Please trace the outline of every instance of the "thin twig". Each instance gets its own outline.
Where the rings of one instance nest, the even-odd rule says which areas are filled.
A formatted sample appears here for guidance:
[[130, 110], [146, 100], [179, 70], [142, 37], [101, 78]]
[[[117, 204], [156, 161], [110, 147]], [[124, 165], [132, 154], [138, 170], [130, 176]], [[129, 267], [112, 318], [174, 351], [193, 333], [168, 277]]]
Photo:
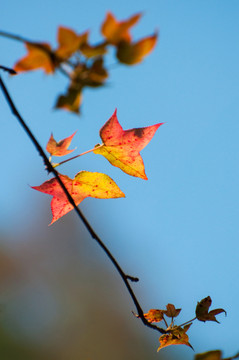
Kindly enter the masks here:
[[84, 155], [94, 151], [97, 147], [98, 150], [99, 147], [103, 147], [104, 145], [105, 144], [100, 144], [102, 145], [99, 145], [94, 148], [84, 152], [75, 156], [65, 160], [58, 163], [53, 163], [52, 165], [55, 169], [58, 165], [59, 166], [67, 162], [77, 158]]
[[177, 326], [180, 327], [181, 327], [192, 322], [198, 318], [196, 317], [194, 317], [194, 318], [190, 320], [179, 325]]
[[126, 275], [116, 260], [108, 249], [99, 237], [91, 226], [88, 221], [80, 210], [75, 203], [71, 195], [67, 190], [58, 173], [49, 161], [45, 153], [36, 138], [33, 134], [30, 129], [25, 122], [18, 111], [1, 77], [0, 78], [0, 86], [3, 92], [7, 102], [10, 108], [29, 137], [33, 143], [43, 160], [49, 173], [53, 173], [65, 194], [68, 200], [75, 210], [89, 232], [93, 239], [95, 239], [98, 244], [103, 250], [110, 260], [115, 267], [122, 279], [129, 293], [136, 308], [137, 308], [138, 316], [142, 321], [145, 325], [160, 332], [160, 333], [165, 334], [167, 331], [157, 326], [150, 323], [145, 319], [143, 311], [128, 281], [129, 275]]

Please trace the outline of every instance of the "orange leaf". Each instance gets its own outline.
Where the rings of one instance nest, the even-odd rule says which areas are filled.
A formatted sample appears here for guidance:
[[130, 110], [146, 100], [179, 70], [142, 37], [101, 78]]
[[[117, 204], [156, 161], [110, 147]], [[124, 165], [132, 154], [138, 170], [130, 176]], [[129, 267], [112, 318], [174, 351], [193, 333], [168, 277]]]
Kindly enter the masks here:
[[110, 44], [117, 45], [119, 42], [124, 41], [130, 42], [131, 40], [131, 36], [129, 32], [129, 29], [136, 24], [139, 20], [141, 16], [141, 14], [137, 14], [131, 17], [127, 20], [123, 21], [120, 22], [116, 20], [112, 13], [108, 12], [106, 16], [106, 18], [102, 26], [101, 30], [102, 34], [107, 40]]
[[47, 74], [52, 73], [54, 72], [56, 65], [56, 60], [49, 44], [45, 43], [25, 43], [25, 45], [29, 53], [15, 64], [14, 69], [15, 71], [20, 72], [34, 70], [42, 68]]
[[162, 123], [142, 128], [137, 128], [124, 131], [118, 121], [115, 110], [114, 114], [111, 117], [100, 130], [100, 136], [104, 145], [100, 147], [95, 147], [94, 153], [103, 155], [112, 165], [118, 167], [127, 174], [147, 180], [145, 172], [143, 160], [140, 154], [140, 152], [150, 141], [159, 127]]
[[216, 318], [215, 315], [217, 315], [223, 312], [226, 314], [226, 312], [225, 310], [220, 308], [220, 309], [211, 310], [209, 313], [208, 310], [211, 305], [212, 301], [210, 297], [211, 296], [208, 296], [197, 303], [196, 311], [196, 315], [197, 319], [204, 322], [207, 321], [214, 321], [218, 323], [219, 323]]
[[145, 56], [147, 56], [153, 50], [156, 44], [157, 40], [157, 34], [145, 38], [135, 43], [126, 42], [124, 41], [119, 43], [117, 47], [117, 57], [120, 62], [128, 65], [132, 65], [142, 62]]
[[173, 328], [169, 334], [165, 334], [163, 335], [159, 338], [160, 344], [160, 345], [157, 351], [158, 351], [163, 348], [172, 345], [186, 345], [192, 348], [193, 349], [191, 345], [188, 341], [188, 336], [186, 333], [189, 328], [191, 324], [188, 324], [183, 328], [176, 326]]
[[148, 321], [148, 322], [152, 323], [155, 322], [159, 322], [163, 320], [164, 311], [162, 310], [154, 309], [150, 309], [148, 313], [144, 314], [144, 316]]
[[[65, 175], [60, 175], [60, 177], [65, 186], [72, 197], [76, 205], [77, 205], [86, 198], [89, 197], [104, 199], [114, 198], [125, 197], [124, 193], [120, 190], [116, 183], [108, 176], [105, 174], [95, 172], [81, 171], [72, 179]], [[55, 177], [38, 186], [32, 187], [34, 189], [39, 191], [53, 196], [51, 203], [51, 208], [53, 216], [51, 224], [67, 213], [73, 209], [73, 207], [69, 202], [64, 192]]]
[[49, 152], [51, 156], [63, 156], [68, 154], [74, 151], [76, 149], [71, 150], [67, 150], [71, 143], [72, 139], [76, 133], [75, 131], [72, 135], [66, 138], [61, 140], [58, 143], [54, 138], [52, 133], [51, 136], [47, 144], [46, 148], [47, 152]]
[[67, 59], [81, 47], [79, 46], [87, 41], [88, 33], [85, 33], [81, 35], [76, 34], [73, 30], [62, 26], [58, 28], [58, 41], [59, 45], [57, 50], [56, 51], [56, 55], [61, 58], [63, 59]]

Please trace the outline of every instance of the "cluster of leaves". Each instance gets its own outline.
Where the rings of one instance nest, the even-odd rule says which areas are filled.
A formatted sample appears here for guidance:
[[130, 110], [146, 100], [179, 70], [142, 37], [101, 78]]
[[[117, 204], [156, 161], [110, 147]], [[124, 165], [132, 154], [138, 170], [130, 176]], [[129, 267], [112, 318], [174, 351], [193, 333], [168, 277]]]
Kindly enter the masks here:
[[[147, 180], [143, 160], [139, 152], [150, 142], [161, 123], [142, 128], [136, 128], [128, 130], [123, 130], [117, 118], [116, 109], [114, 113], [100, 130], [100, 136], [102, 140], [102, 144], [98, 144], [91, 150], [93, 153], [102, 155], [114, 166], [119, 168], [127, 174]], [[124, 194], [113, 180], [108, 175], [95, 172], [81, 171], [72, 179], [65, 175], [60, 174], [61, 179], [76, 204], [77, 205], [87, 197], [102, 198], [107, 199], [124, 197]], [[32, 188], [36, 190], [53, 196], [51, 206], [53, 217], [51, 224], [74, 208], [70, 203], [56, 178], [52, 178], [41, 185]], [[68, 154], [75, 150], [67, 150], [75, 133], [70, 136], [58, 142], [51, 136], [45, 149], [49, 152], [51, 160], [51, 156], [63, 156]], [[57, 164], [52, 164], [56, 167], [65, 162], [84, 154], [80, 154], [72, 158]]]
[[87, 31], [81, 34], [77, 34], [74, 30], [64, 27], [59, 27], [57, 36], [58, 44], [57, 48], [53, 49], [50, 44], [43, 42], [24, 41], [28, 52], [27, 55], [17, 62], [14, 67], [15, 72], [20, 72], [39, 69], [43, 69], [46, 74], [52, 74], [57, 70], [62, 71], [70, 80], [66, 93], [60, 95], [57, 100], [55, 107], [65, 109], [79, 114], [82, 98], [82, 92], [85, 87], [100, 87], [104, 85], [108, 76], [108, 71], [106, 67], [105, 55], [108, 53], [110, 47], [114, 48], [117, 61], [127, 65], [132, 65], [140, 63], [153, 49], [157, 41], [157, 33], [134, 42], [129, 30], [141, 19], [141, 14], [137, 14], [124, 21], [117, 21], [113, 14], [109, 12], [103, 22], [101, 28], [101, 33], [104, 39], [99, 43], [92, 46], [89, 42], [89, 32]]
[[[166, 333], [160, 336], [159, 340], [160, 344], [158, 351], [168, 346], [173, 345], [186, 345], [193, 349], [193, 348], [189, 342], [189, 338], [186, 333], [189, 329], [195, 319], [205, 322], [208, 321], [213, 321], [218, 322], [215, 316], [223, 312], [226, 314], [225, 310], [220, 308], [209, 311], [212, 301], [210, 295], [197, 303], [195, 314], [196, 316], [192, 319], [180, 325], [176, 325], [174, 322], [174, 318], [180, 315], [181, 309], [176, 309], [173, 304], [167, 304], [166, 310], [156, 309], [152, 309], [143, 315], [150, 323], [158, 323], [164, 321], [166, 328]], [[172, 319], [169, 326], [166, 320], [165, 316]], [[135, 314], [136, 317], [140, 317], [139, 316]], [[214, 359], [217, 360], [217, 358]]]
[[[117, 60], [127, 65], [133, 65], [141, 62], [153, 49], [157, 40], [157, 33], [136, 42], [132, 40], [130, 30], [139, 20], [141, 15], [137, 14], [124, 21], [117, 21], [112, 14], [108, 13], [101, 27], [101, 33], [104, 39], [99, 43], [92, 46], [89, 42], [89, 32], [78, 34], [70, 28], [58, 27], [58, 47], [54, 50], [50, 44], [23, 40], [29, 53], [16, 63], [13, 70], [0, 65], [1, 69], [11, 73], [27, 71], [38, 69], [43, 69], [46, 74], [52, 74], [58, 69], [69, 78], [70, 82], [66, 93], [58, 97], [56, 107], [78, 113], [82, 102], [82, 92], [85, 87], [99, 87], [105, 84], [108, 74], [105, 63], [105, 57], [110, 46], [114, 48]], [[96, 144], [94, 148], [85, 152], [58, 163], [48, 163], [55, 167], [90, 152], [104, 156], [112, 165], [119, 168], [128, 175], [147, 180], [143, 160], [140, 154], [141, 150], [150, 142], [161, 123], [146, 127], [123, 130], [117, 118], [116, 110], [100, 130], [101, 144]], [[59, 180], [55, 177], [38, 186], [32, 188], [52, 196], [51, 207], [53, 217], [51, 224], [72, 210], [73, 206], [66, 194], [69, 194], [76, 206], [80, 204], [85, 198], [90, 197], [104, 199], [126, 197], [118, 186], [107, 174], [95, 172], [79, 171], [72, 180], [66, 175], [55, 172], [55, 176], [59, 175]], [[194, 320], [218, 322], [215, 316], [226, 311], [221, 308], [209, 311], [212, 301], [209, 295], [197, 304], [195, 312], [196, 316], [191, 320], [179, 325], [174, 324], [174, 320], [180, 313], [182, 309], [176, 309], [173, 304], [167, 304], [166, 310], [152, 309], [144, 314], [138, 303], [136, 317], [146, 320], [146, 324], [161, 332], [159, 350], [171, 345], [185, 345], [191, 347], [187, 333]], [[58, 142], [51, 135], [46, 147], [50, 162], [53, 156], [58, 157], [67, 155], [75, 151], [68, 149], [75, 134], [73, 134]], [[196, 355], [195, 360], [222, 360], [220, 350]], [[124, 274], [117, 264], [117, 268], [132, 294], [127, 282], [129, 278], [132, 281], [139, 280]], [[165, 324], [165, 330], [151, 324], [162, 322]], [[171, 318], [169, 326], [165, 317]], [[226, 360], [235, 359], [238, 355]], [[133, 296], [135, 304], [137, 299]]]

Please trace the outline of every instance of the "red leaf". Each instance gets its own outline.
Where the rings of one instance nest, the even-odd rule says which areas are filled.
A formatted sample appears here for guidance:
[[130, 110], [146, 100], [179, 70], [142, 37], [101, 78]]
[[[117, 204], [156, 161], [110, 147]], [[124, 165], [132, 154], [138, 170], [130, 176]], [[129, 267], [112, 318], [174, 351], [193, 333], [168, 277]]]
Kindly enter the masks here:
[[53, 136], [53, 134], [51, 134], [51, 136], [47, 144], [46, 148], [47, 152], [49, 152], [51, 156], [63, 156], [68, 154], [74, 151], [76, 149], [71, 150], [67, 150], [71, 143], [72, 139], [76, 133], [75, 131], [72, 135], [57, 142], [56, 141]]
[[111, 117], [100, 130], [100, 136], [104, 145], [100, 147], [95, 147], [94, 153], [103, 155], [112, 165], [118, 167], [126, 173], [132, 176], [135, 176], [147, 180], [145, 172], [143, 160], [140, 154], [140, 152], [150, 141], [153, 137], [156, 131], [163, 123], [159, 123], [154, 125], [142, 128], [136, 128], [124, 131], [118, 121], [115, 110], [114, 114]]
[[[104, 199], [114, 198], [125, 197], [124, 193], [122, 192], [116, 184], [110, 177], [105, 174], [95, 172], [81, 171], [72, 179], [65, 175], [59, 175], [69, 193], [72, 197], [76, 205], [77, 205], [86, 198], [89, 197]], [[64, 192], [58, 182], [56, 178], [52, 178], [39, 186], [31, 187], [34, 189], [47, 194], [53, 196], [51, 203], [51, 208], [53, 216], [51, 224], [67, 213], [73, 209], [73, 207], [69, 202]]]

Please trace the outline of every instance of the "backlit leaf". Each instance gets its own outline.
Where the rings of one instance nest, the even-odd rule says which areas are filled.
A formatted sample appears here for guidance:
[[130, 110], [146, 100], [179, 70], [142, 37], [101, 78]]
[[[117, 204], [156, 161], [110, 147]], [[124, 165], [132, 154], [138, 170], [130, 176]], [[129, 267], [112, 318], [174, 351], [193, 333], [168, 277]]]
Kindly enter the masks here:
[[118, 167], [127, 174], [147, 180], [145, 172], [143, 160], [140, 154], [140, 152], [150, 141], [159, 127], [162, 123], [142, 128], [137, 128], [124, 131], [118, 121], [115, 110], [114, 114], [111, 117], [100, 130], [100, 136], [104, 145], [100, 147], [95, 147], [94, 153], [103, 155], [112, 165]]
[[120, 42], [117, 47], [117, 57], [120, 62], [128, 65], [132, 65], [142, 62], [145, 56], [147, 56], [153, 50], [156, 44], [157, 40], [157, 34], [152, 35], [152, 36], [142, 39], [135, 43], [132, 43], [124, 41]]
[[101, 30], [102, 34], [110, 44], [117, 45], [119, 42], [124, 41], [130, 42], [131, 40], [131, 36], [129, 32], [130, 28], [136, 24], [139, 20], [141, 16], [141, 14], [137, 14], [124, 21], [117, 21], [115, 17], [114, 17], [112, 13], [108, 12], [105, 21], [103, 22]]
[[58, 44], [59, 44], [58, 48], [55, 53], [56, 53], [56, 55], [62, 59], [68, 59], [73, 54], [80, 48], [81, 44], [83, 44], [87, 41], [88, 33], [85, 33], [81, 35], [76, 34], [76, 32], [71, 29], [64, 27], [60, 26], [58, 29]]
[[43, 69], [47, 74], [52, 73], [53, 73], [57, 64], [56, 65], [56, 60], [49, 44], [45, 43], [25, 43], [25, 45], [29, 53], [15, 64], [14, 69], [15, 71], [20, 72], [39, 69]]
[[172, 345], [186, 345], [192, 348], [193, 350], [193, 348], [189, 342], [188, 339], [189, 339], [187, 334], [186, 333], [189, 328], [191, 324], [189, 324], [183, 328], [176, 326], [173, 328], [169, 334], [165, 334], [161, 336], [160, 337], [159, 339], [160, 345], [158, 349], [158, 351], [163, 348]]
[[51, 156], [63, 156], [68, 154], [74, 151], [76, 149], [71, 150], [67, 150], [71, 143], [72, 139], [76, 133], [75, 131], [72, 135], [66, 138], [61, 140], [58, 143], [54, 138], [52, 133], [51, 136], [47, 144], [46, 148], [47, 152], [49, 152]]
[[[65, 175], [60, 175], [60, 177], [65, 186], [72, 197], [76, 205], [80, 204], [85, 198], [90, 197], [104, 199], [125, 197], [124, 193], [120, 190], [116, 183], [108, 176], [105, 174], [95, 172], [81, 171], [72, 179]], [[34, 189], [47, 194], [53, 196], [51, 203], [51, 207], [53, 218], [51, 224], [67, 213], [73, 209], [73, 207], [69, 202], [64, 192], [55, 177], [38, 186], [32, 187]]]
[[148, 321], [149, 322], [151, 323], [155, 322], [159, 322], [163, 320], [164, 312], [163, 310], [155, 309], [150, 309], [148, 313], [144, 314], [144, 316]]
[[197, 303], [196, 310], [196, 315], [197, 319], [204, 322], [207, 321], [214, 321], [218, 323], [219, 323], [216, 318], [215, 315], [217, 315], [223, 312], [224, 312], [226, 316], [226, 312], [225, 310], [220, 308], [218, 309], [212, 310], [209, 312], [208, 313], [209, 308], [211, 305], [212, 301], [210, 297], [211, 296], [208, 296]]

